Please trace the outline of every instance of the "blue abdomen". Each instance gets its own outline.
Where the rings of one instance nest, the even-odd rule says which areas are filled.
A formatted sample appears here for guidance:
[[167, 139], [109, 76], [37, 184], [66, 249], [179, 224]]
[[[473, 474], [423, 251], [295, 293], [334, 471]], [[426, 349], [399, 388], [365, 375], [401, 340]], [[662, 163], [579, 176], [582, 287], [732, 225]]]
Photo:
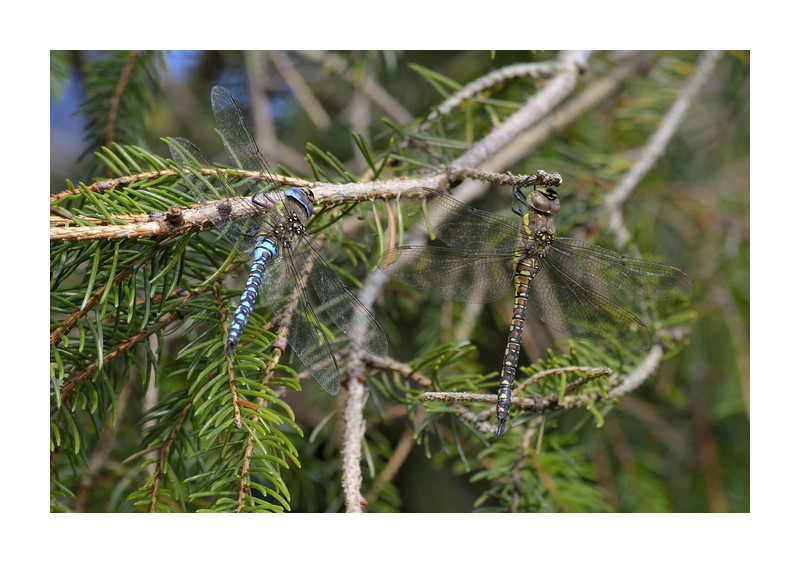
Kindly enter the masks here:
[[250, 274], [247, 281], [245, 289], [240, 299], [240, 303], [234, 313], [226, 345], [225, 356], [232, 356], [254, 307], [258, 296], [258, 290], [263, 280], [264, 272], [269, 261], [273, 259], [277, 253], [277, 245], [271, 240], [263, 236], [253, 251], [254, 259]]

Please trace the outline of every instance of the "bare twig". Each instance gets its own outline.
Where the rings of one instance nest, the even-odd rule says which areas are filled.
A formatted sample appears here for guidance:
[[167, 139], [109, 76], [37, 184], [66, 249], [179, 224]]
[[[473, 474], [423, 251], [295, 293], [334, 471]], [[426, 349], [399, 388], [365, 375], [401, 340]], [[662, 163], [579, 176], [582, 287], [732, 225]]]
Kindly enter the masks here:
[[357, 77], [345, 58], [333, 53], [321, 51], [306, 51], [300, 50], [298, 54], [322, 64], [342, 76], [362, 92], [395, 121], [402, 123], [410, 121], [414, 118], [404, 106], [395, 99], [369, 75]]
[[347, 396], [343, 415], [344, 429], [342, 448], [343, 469], [342, 482], [345, 501], [346, 513], [362, 513], [365, 502], [360, 490], [362, 481], [361, 466], [361, 443], [366, 430], [366, 423], [364, 419], [364, 408], [366, 404], [367, 394], [364, 384], [363, 364], [358, 360], [358, 353], [354, 353], [352, 359], [348, 362], [347, 385]]
[[[196, 229], [201, 229], [211, 224], [210, 218], [219, 212], [218, 202], [208, 202], [187, 208], [173, 207], [169, 211], [138, 215], [112, 215], [113, 225], [104, 219], [51, 215], [50, 241], [77, 241], [107, 239], [112, 240], [174, 236]], [[226, 169], [221, 173], [237, 177], [269, 180], [284, 185], [308, 187], [313, 189], [316, 202], [321, 205], [334, 205], [352, 201], [364, 201], [376, 199], [393, 199], [412, 188], [423, 187], [446, 189], [453, 183], [469, 177], [500, 184], [513, 185], [531, 177], [522, 175], [500, 174], [474, 169], [463, 169], [451, 168], [436, 175], [418, 178], [405, 178], [359, 183], [335, 184], [312, 182], [297, 178], [268, 174], [264, 172]], [[126, 185], [133, 181], [151, 177], [175, 175], [174, 171], [159, 171], [148, 174], [97, 183], [95, 189], [101, 191]], [[537, 184], [558, 186], [561, 182], [559, 174], [552, 174], [539, 170]], [[255, 209], [251, 206], [233, 206], [229, 219], [239, 218]], [[217, 171], [210, 169], [197, 170], [204, 174], [213, 175]]]
[[608, 75], [598, 80], [586, 84], [584, 89], [574, 98], [555, 109], [538, 123], [529, 129], [522, 132], [508, 144], [500, 149], [481, 164], [482, 168], [489, 170], [506, 170], [511, 168], [514, 164], [531, 155], [534, 150], [553, 135], [563, 130], [589, 110], [610, 96], [620, 88], [628, 78], [649, 68], [652, 58], [638, 53], [629, 60], [619, 66]]
[[271, 61], [277, 70], [282, 76], [288, 86], [292, 91], [309, 118], [319, 130], [326, 130], [331, 124], [331, 120], [319, 101], [307, 84], [302, 75], [297, 71], [295, 67], [288, 59], [285, 53], [281, 51], [268, 51], [268, 55]]
[[465, 168], [467, 169], [453, 169], [450, 173], [451, 181], [455, 183], [467, 178], [487, 183], [514, 186], [526, 181], [529, 185], [552, 186], [556, 187], [562, 185], [562, 178], [560, 174], [556, 173], [549, 173], [543, 170], [537, 170], [536, 174], [530, 175], [516, 175], [509, 173], [498, 173], [480, 169]]
[[639, 158], [619, 181], [615, 187], [606, 197], [604, 203], [609, 216], [609, 226], [616, 234], [616, 243], [618, 247], [623, 247], [630, 237], [622, 217], [621, 205], [631, 194], [635, 188], [664, 152], [669, 141], [675, 134], [685, 114], [722, 57], [722, 51], [708, 51], [701, 56], [696, 72], [681, 92], [646, 145], [641, 149]]
[[432, 384], [431, 380], [423, 374], [411, 368], [408, 364], [400, 362], [388, 357], [384, 358], [379, 358], [372, 356], [364, 356], [365, 363], [370, 367], [382, 371], [391, 371], [399, 374], [409, 380], [423, 387], [430, 387]]
[[528, 76], [535, 78], [550, 78], [554, 75], [565, 70], [563, 61], [549, 61], [536, 63], [522, 63], [503, 67], [478, 78], [454, 93], [431, 112], [420, 126], [410, 132], [411, 135], [425, 132], [431, 128], [435, 121], [450, 114], [456, 107], [484, 91], [491, 88], [500, 83], [513, 79]]
[[550, 111], [573, 91], [577, 83], [578, 75], [588, 59], [590, 52], [586, 51], [567, 51], [558, 57], [564, 69], [550, 80], [546, 86], [535, 95], [531, 97], [523, 107], [505, 120], [463, 154], [454, 160], [450, 165], [455, 168], [479, 168], [486, 159], [508, 143], [523, 130], [546, 116]]

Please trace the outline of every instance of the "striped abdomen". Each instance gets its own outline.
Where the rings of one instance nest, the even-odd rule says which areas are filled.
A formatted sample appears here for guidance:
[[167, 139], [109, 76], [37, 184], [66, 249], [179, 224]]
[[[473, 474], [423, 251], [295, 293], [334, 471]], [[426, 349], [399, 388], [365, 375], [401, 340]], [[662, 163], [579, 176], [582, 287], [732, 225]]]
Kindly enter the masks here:
[[276, 243], [263, 236], [253, 251], [254, 258], [252, 268], [238, 306], [234, 314], [227, 340], [225, 351], [225, 356], [231, 356], [239, 342], [240, 338], [254, 307], [267, 264], [274, 258], [277, 252]]
[[505, 431], [505, 424], [509, 417], [513, 385], [521, 348], [521, 340], [527, 305], [529, 288], [533, 278], [541, 264], [536, 257], [525, 256], [517, 263], [515, 278], [515, 299], [507, 346], [504, 355], [496, 410], [498, 419], [497, 438], [502, 438]]

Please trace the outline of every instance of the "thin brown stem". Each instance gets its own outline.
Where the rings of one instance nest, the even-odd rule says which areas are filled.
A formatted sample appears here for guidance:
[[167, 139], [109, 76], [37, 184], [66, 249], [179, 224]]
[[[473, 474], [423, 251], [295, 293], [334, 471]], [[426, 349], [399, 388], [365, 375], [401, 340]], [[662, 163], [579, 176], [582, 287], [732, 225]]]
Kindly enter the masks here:
[[129, 82], [130, 76], [138, 61], [140, 56], [140, 52], [135, 50], [130, 53], [128, 61], [121, 70], [120, 75], [113, 93], [110, 100], [105, 143], [106, 146], [111, 146], [116, 137], [116, 126], [119, 116], [119, 104], [123, 93]]

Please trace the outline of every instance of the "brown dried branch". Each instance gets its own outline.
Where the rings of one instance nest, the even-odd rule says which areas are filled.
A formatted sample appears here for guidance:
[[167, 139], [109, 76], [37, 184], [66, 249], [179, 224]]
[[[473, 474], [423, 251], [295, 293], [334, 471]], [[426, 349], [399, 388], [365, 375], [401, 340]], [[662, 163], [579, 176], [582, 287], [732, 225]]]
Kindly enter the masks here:
[[[140, 342], [144, 340], [154, 333], [167, 327], [183, 318], [183, 314], [177, 310], [164, 315], [146, 329], [134, 335], [128, 339], [120, 343], [114, 350], [103, 356], [102, 361], [92, 363], [83, 370], [65, 381], [58, 391], [61, 403], [66, 401], [78, 385], [85, 380], [93, 376], [103, 363], [114, 359], [130, 350]], [[51, 408], [56, 406], [57, 399], [54, 396], [51, 400]]]
[[135, 50], [130, 53], [128, 61], [122, 69], [119, 79], [110, 100], [109, 111], [107, 122], [107, 129], [105, 145], [110, 146], [114, 142], [116, 135], [116, 125], [119, 115], [119, 105], [123, 92], [127, 86], [131, 74], [140, 57], [140, 52]]
[[[187, 208], [174, 207], [167, 211], [140, 215], [120, 215], [112, 216], [113, 223], [103, 219], [67, 217], [50, 215], [50, 241], [80, 241], [106, 239], [112, 240], [175, 236], [210, 225], [209, 217], [218, 212], [217, 202], [207, 202]], [[475, 178], [501, 184], [512, 185], [531, 177], [509, 174], [500, 174], [474, 169], [452, 169], [435, 175], [419, 178], [405, 178], [359, 183], [335, 184], [312, 182], [297, 178], [236, 169], [226, 169], [221, 173], [236, 177], [269, 180], [285, 185], [313, 188], [316, 202], [321, 205], [337, 205], [345, 202], [395, 198], [412, 188], [424, 186], [443, 190], [466, 178]], [[171, 171], [159, 171], [101, 182], [82, 188], [100, 191], [118, 188], [137, 180], [177, 174]], [[538, 171], [539, 184], [559, 185], [561, 180], [559, 175]], [[230, 215], [231, 219], [240, 218], [246, 211], [246, 206], [236, 206]], [[217, 171], [210, 169], [201, 169], [202, 174], [214, 175]], [[79, 223], [93, 223], [91, 227]]]

